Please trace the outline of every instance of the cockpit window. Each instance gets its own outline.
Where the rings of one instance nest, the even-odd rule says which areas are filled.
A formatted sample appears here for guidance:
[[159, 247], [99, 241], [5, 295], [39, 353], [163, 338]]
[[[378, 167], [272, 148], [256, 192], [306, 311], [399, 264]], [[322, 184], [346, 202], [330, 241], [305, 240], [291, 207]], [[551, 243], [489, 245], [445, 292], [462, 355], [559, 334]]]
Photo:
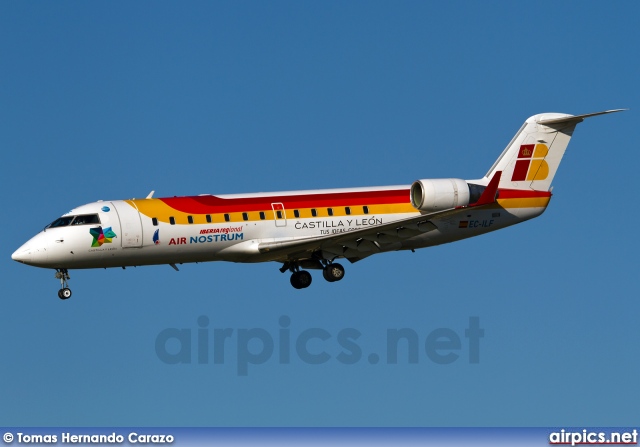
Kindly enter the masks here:
[[76, 216], [71, 224], [72, 225], [77, 225], [96, 224], [100, 224], [100, 222], [99, 218], [97, 214], [93, 214], [91, 215], [80, 215]]
[[47, 228], [52, 228], [68, 226], [93, 224], [100, 224], [100, 220], [98, 214], [93, 214], [89, 215], [67, 216], [60, 217], [46, 227]]
[[57, 219], [47, 226], [46, 228], [53, 228], [67, 226], [70, 224], [74, 216], [64, 216]]

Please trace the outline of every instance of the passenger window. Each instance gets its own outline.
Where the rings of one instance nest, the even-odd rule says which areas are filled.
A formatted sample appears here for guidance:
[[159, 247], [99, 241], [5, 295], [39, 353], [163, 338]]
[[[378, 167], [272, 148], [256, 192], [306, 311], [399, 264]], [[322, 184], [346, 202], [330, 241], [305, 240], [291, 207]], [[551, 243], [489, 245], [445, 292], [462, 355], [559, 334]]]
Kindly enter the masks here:
[[247, 221], [248, 219], [248, 213], [244, 212], [243, 211], [242, 216], [244, 221]]
[[368, 206], [363, 206], [363, 210], [364, 214], [369, 214], [369, 211]]
[[299, 210], [294, 210], [294, 214], [295, 218], [299, 218], [300, 216]]
[[277, 210], [276, 214], [278, 219], [282, 219], [283, 217], [282, 211], [281, 210]]
[[206, 217], [206, 219], [207, 223], [211, 223], [212, 221], [211, 215], [207, 214]]
[[189, 224], [193, 224], [194, 220], [193, 222], [193, 216], [188, 216], [188, 222]]
[[329, 216], [333, 216], [333, 210], [332, 208], [328, 208], [327, 211]]
[[171, 217], [170, 216], [169, 221], [171, 225], [175, 225], [175, 218], [173, 217]]
[[261, 220], [265, 220], [266, 217], [265, 212], [261, 211], [260, 211], [259, 215]]
[[156, 217], [153, 217], [152, 220], [152, 222], [154, 226], [158, 226], [158, 221]]
[[311, 209], [311, 213], [313, 217], [317, 217], [317, 210], [315, 209]]
[[227, 223], [228, 222], [230, 221], [230, 215], [228, 214], [224, 214], [224, 219]]
[[350, 207], [345, 207], [345, 211], [346, 215], [350, 215], [351, 213], [351, 211]]

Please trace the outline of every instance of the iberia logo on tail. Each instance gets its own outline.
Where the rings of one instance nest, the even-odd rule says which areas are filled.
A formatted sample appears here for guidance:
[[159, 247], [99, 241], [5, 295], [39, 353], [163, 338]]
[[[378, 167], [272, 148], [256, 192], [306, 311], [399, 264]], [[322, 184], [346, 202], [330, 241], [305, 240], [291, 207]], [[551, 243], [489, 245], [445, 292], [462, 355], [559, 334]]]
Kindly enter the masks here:
[[511, 181], [527, 181], [542, 180], [546, 179], [549, 173], [549, 167], [547, 163], [544, 159], [548, 153], [548, 147], [544, 144], [528, 144], [523, 146], [521, 144]]

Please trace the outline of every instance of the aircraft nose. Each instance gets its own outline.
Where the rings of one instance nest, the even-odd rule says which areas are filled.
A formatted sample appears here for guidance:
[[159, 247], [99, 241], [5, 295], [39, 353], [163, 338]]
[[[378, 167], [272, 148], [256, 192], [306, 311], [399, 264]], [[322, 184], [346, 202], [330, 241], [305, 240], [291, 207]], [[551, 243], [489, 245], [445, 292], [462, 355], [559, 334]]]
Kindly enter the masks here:
[[30, 239], [26, 242], [12, 254], [12, 259], [18, 262], [32, 266], [47, 267], [48, 257], [49, 259], [50, 235], [41, 232]]
[[32, 256], [32, 252], [30, 248], [24, 245], [23, 246], [16, 250], [11, 256], [11, 258], [15, 261], [23, 263], [27, 263], [31, 261]]

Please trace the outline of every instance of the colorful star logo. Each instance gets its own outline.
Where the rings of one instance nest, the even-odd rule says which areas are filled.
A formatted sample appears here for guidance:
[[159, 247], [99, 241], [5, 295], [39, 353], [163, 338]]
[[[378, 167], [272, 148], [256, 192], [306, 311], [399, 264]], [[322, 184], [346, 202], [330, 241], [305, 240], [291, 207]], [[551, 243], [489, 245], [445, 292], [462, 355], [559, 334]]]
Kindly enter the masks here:
[[112, 238], [117, 237], [115, 233], [113, 232], [111, 226], [104, 229], [100, 226], [99, 227], [90, 229], [90, 234], [93, 236], [92, 247], [99, 247], [103, 245], [101, 244], [108, 243], [112, 243]]

